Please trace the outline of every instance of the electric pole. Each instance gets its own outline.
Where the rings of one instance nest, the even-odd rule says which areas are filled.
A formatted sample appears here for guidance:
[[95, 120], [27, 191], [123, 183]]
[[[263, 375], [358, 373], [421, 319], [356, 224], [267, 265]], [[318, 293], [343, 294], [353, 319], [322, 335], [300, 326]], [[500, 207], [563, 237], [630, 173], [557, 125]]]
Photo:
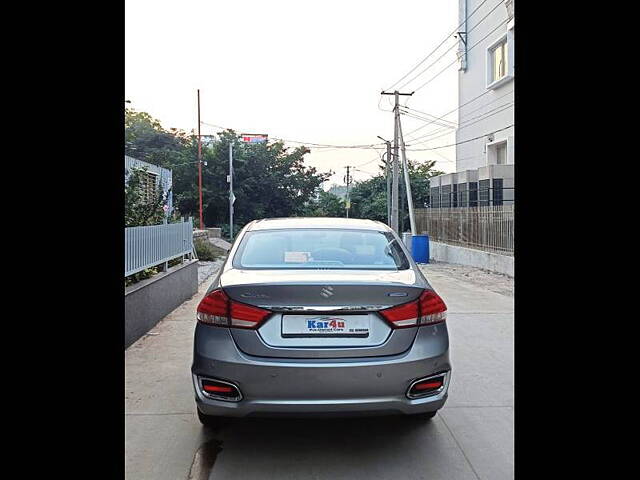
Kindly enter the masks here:
[[395, 232], [399, 234], [398, 217], [398, 195], [399, 191], [398, 178], [398, 166], [399, 132], [400, 117], [399, 104], [399, 95], [410, 96], [415, 92], [407, 93], [401, 93], [396, 90], [393, 93], [389, 92], [381, 92], [381, 95], [394, 95], [395, 99], [394, 114], [394, 136], [393, 159], [393, 175], [392, 184], [391, 207], [391, 227]]
[[386, 140], [380, 136], [376, 136], [381, 140], [386, 143], [387, 149], [386, 153], [385, 170], [386, 179], [387, 187], [386, 193], [387, 213], [387, 221], [389, 226], [391, 223], [391, 178], [390, 173], [391, 151], [391, 142]]
[[233, 241], [233, 234], [234, 236], [233, 227], [233, 214], [234, 209], [233, 205], [235, 200], [235, 197], [233, 191], [233, 140], [231, 140], [229, 144], [229, 172], [228, 181], [230, 186], [229, 189], [229, 211], [230, 233], [230, 241]]
[[398, 117], [398, 125], [399, 135], [401, 147], [403, 167], [405, 184], [408, 207], [409, 211], [409, 215], [410, 225], [412, 236], [417, 235], [415, 221], [413, 201], [411, 188], [409, 171], [408, 164], [406, 157], [406, 153], [405, 144], [403, 137], [400, 120]]
[[352, 178], [351, 180], [349, 169], [350, 171], [350, 166], [346, 166], [346, 175], [344, 179], [346, 184], [346, 203], [345, 201], [346, 209], [346, 217], [349, 218], [350, 201], [349, 190], [349, 186], [351, 182]]
[[203, 221], [202, 192], [202, 179], [201, 140], [201, 134], [200, 127], [201, 129], [200, 112], [200, 91], [198, 88], [197, 93], [197, 99], [198, 121], [198, 168], [199, 202], [199, 224], [201, 230], [205, 228]]

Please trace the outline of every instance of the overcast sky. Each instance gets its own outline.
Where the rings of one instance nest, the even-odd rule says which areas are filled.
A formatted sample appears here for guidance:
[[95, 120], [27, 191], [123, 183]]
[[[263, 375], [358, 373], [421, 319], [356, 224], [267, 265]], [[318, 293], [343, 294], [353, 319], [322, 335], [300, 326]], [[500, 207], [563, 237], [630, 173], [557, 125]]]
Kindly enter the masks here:
[[[126, 0], [126, 53], [125, 96], [136, 110], [145, 111], [161, 121], [165, 128], [174, 127], [189, 131], [197, 127], [196, 89], [201, 89], [201, 121], [236, 129], [240, 133], [266, 133], [273, 137], [324, 144], [357, 145], [378, 143], [377, 134], [391, 140], [393, 136], [393, 116], [389, 111], [393, 97], [380, 97], [379, 92], [398, 80], [437, 46], [457, 25], [458, 2], [453, 0], [337, 1], [231, 0]], [[346, 165], [360, 166], [353, 176], [357, 180], [368, 179], [377, 167], [379, 154], [374, 150], [313, 149], [306, 162], [322, 171], [334, 170], [337, 174], [324, 186], [342, 182]], [[412, 97], [403, 97], [402, 102], [415, 109], [439, 116], [452, 110], [457, 106], [457, 68], [454, 64]], [[438, 168], [446, 172], [455, 171], [455, 148], [408, 153], [408, 158], [419, 161], [436, 160]], [[411, 91], [447, 66], [455, 57], [454, 50], [402, 90]], [[409, 132], [425, 122], [402, 116], [406, 143], [410, 144]], [[433, 147], [455, 142], [452, 132], [415, 148]], [[447, 44], [409, 76], [407, 80], [431, 63], [456, 40], [450, 39]], [[202, 125], [202, 134], [216, 133], [219, 129]], [[414, 135], [426, 133], [440, 127], [428, 125]], [[451, 114], [446, 119], [457, 121], [456, 114]]]

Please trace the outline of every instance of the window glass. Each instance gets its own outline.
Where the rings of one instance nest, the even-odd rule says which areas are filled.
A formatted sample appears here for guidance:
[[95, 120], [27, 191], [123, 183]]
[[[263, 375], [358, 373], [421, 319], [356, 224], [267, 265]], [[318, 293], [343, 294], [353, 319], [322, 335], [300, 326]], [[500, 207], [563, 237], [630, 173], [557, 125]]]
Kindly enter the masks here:
[[503, 205], [503, 179], [494, 179], [493, 182], [493, 193], [492, 191], [493, 196], [492, 200], [494, 205]]
[[409, 262], [391, 232], [368, 230], [324, 229], [284, 229], [280, 230], [265, 230], [246, 232], [232, 261], [235, 268], [271, 269], [370, 269], [392, 270], [409, 268]]
[[493, 60], [493, 76], [492, 81], [496, 81], [500, 79], [506, 75], [507, 69], [507, 49], [506, 40], [495, 46], [492, 52]]

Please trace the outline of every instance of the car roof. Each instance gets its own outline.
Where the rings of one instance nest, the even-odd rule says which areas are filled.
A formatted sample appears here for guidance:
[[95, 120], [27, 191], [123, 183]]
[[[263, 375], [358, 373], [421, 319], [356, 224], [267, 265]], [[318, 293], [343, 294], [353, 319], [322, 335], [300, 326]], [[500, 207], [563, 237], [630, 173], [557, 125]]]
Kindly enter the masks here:
[[389, 227], [381, 222], [371, 220], [334, 217], [291, 217], [287, 218], [270, 218], [258, 220], [251, 223], [248, 228], [249, 231], [279, 229], [306, 228], [328, 228], [353, 229], [383, 231], [390, 231]]

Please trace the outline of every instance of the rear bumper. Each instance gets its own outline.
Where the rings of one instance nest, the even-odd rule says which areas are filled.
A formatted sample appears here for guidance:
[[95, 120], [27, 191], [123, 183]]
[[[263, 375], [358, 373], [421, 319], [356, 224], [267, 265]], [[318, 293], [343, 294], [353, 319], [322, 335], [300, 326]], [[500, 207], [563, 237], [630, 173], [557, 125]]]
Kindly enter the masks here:
[[[405, 353], [393, 356], [337, 359], [285, 359], [249, 356], [238, 350], [228, 329], [205, 326], [196, 336], [192, 374], [197, 406], [202, 413], [209, 415], [236, 417], [251, 415], [316, 415], [339, 414], [345, 415], [402, 413], [411, 414], [433, 411], [442, 407], [446, 401], [450, 377], [448, 373], [443, 391], [436, 395], [417, 399], [408, 399], [405, 393], [414, 380], [440, 372], [450, 372], [447, 329], [444, 324], [430, 327], [420, 327], [412, 347]], [[243, 399], [237, 402], [210, 399], [204, 396], [198, 386], [198, 376], [224, 380], [234, 383], [241, 390]]]

